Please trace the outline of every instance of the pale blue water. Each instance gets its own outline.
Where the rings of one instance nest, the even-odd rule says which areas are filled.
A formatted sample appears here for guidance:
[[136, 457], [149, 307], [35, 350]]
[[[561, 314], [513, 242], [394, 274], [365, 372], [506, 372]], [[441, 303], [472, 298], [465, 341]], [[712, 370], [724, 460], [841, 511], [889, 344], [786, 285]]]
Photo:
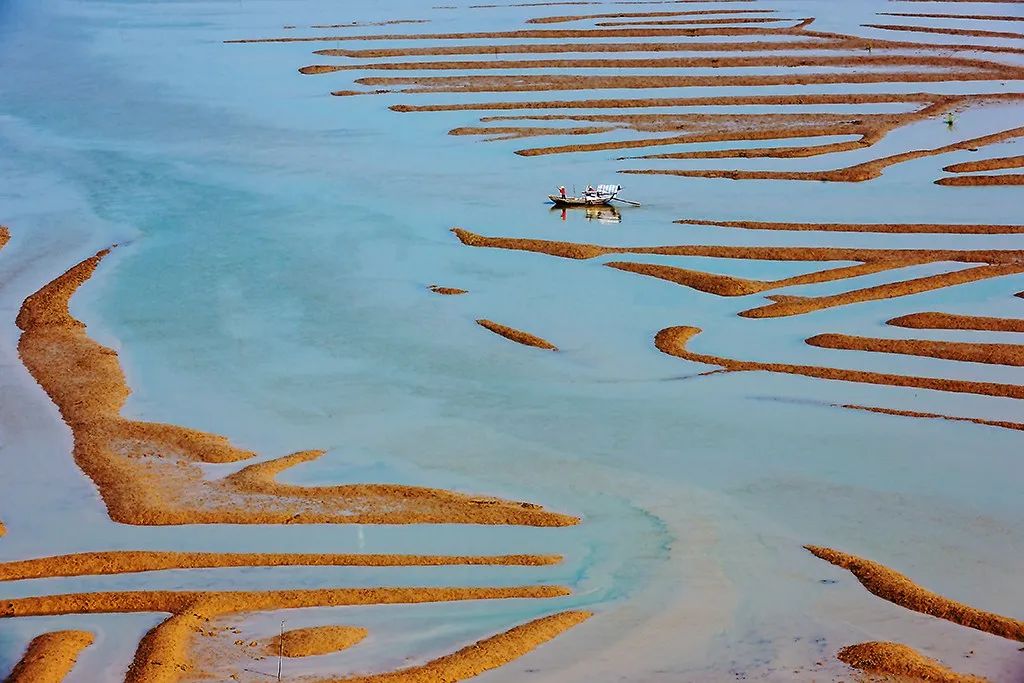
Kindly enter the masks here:
[[[1019, 421], [1017, 402], [754, 373], [685, 379], [706, 369], [660, 354], [651, 343], [656, 330], [678, 323], [705, 328], [690, 347], [724, 356], [1022, 383], [1022, 369], [809, 348], [802, 339], [822, 331], [899, 337], [883, 320], [917, 309], [1019, 316], [1022, 275], [784, 319], [750, 321], [734, 314], [764, 302], [763, 297], [720, 298], [582, 261], [462, 246], [447, 230], [456, 225], [485, 234], [624, 244], [694, 243], [977, 248], [1017, 247], [1016, 236], [757, 233], [671, 224], [680, 217], [798, 221], [1021, 222], [1020, 190], [982, 187], [962, 192], [932, 185], [944, 165], [977, 157], [961, 152], [892, 167], [877, 181], [860, 184], [785, 183], [614, 176], [619, 168], [658, 167], [659, 161], [616, 161], [621, 152], [521, 158], [513, 150], [570, 142], [557, 136], [489, 143], [443, 134], [486, 113], [397, 114], [388, 104], [530, 99], [529, 93], [331, 98], [360, 72], [302, 77], [294, 69], [326, 60], [309, 53], [334, 44], [224, 45], [224, 38], [285, 35], [281, 25], [430, 16], [431, 25], [340, 29], [365, 33], [507, 29], [514, 21], [571, 8], [442, 11], [399, 0], [342, 8], [326, 2], [58, 2], [42, 5], [17, 0], [0, 5], [0, 219], [15, 235], [0, 257], [4, 393], [16, 398], [0, 433], [0, 515], [10, 532], [0, 543], [2, 558], [110, 548], [458, 553], [562, 552], [565, 564], [546, 568], [253, 569], [180, 572], [9, 583], [0, 588], [3, 597], [82, 590], [350, 585], [569, 585], [576, 593], [564, 599], [272, 614], [245, 625], [254, 632], [348, 619], [375, 634], [363, 647], [293, 672], [377, 670], [434, 656], [534, 617], [578, 605], [598, 616], [533, 655], [481, 678], [516, 681], [532, 668], [550, 680], [724, 680], [737, 674], [791, 681], [792, 669], [825, 662], [807, 681], [846, 674], [834, 650], [867, 639], [897, 639], [964, 669], [1011, 681], [1023, 670], [1016, 644], [902, 610], [869, 595], [848, 575], [806, 554], [801, 544], [822, 543], [881, 561], [952, 597], [1019, 618], [1024, 612], [1020, 434], [960, 423], [903, 419], [835, 409], [829, 403], [858, 403]], [[533, 529], [451, 526], [238, 528], [227, 526], [146, 529], [114, 525], [70, 459], [67, 430], [17, 362], [12, 317], [23, 297], [89, 253], [121, 243], [72, 303], [93, 337], [118, 349], [132, 392], [125, 414], [221, 433], [266, 457], [306, 448], [328, 448], [328, 456], [286, 475], [293, 482], [403, 482], [514, 497], [584, 517], [575, 529]], [[157, 622], [152, 614], [0, 622], [0, 671], [39, 631], [82, 624], [101, 633], [69, 681], [116, 680], [130, 659], [130, 643]], [[609, 226], [548, 210], [541, 200], [557, 183], [620, 182], [645, 206]], [[984, 134], [1020, 123], [1021, 108], [991, 107], [962, 114], [952, 133], [935, 121], [914, 124], [843, 163]], [[818, 30], [852, 30], [890, 2], [834, 3], [776, 2], [791, 16], [819, 15]], [[759, 278], [787, 277], [809, 264], [631, 257]], [[472, 324], [481, 316], [534, 332], [562, 348], [556, 355], [510, 344]], [[671, 167], [774, 168], [761, 160], [674, 161]], [[905, 92], [918, 84], [819, 86], [815, 92]], [[915, 337], [994, 340], [996, 334], [914, 332]], [[831, 168], [834, 156], [792, 161], [791, 169]], [[447, 299], [424, 290], [433, 282], [472, 292]], [[1020, 85], [979, 81], [970, 92], [1000, 92]], [[843, 291], [846, 281], [801, 289], [817, 295]], [[904, 271], [921, 276], [963, 266], [936, 264]], [[885, 273], [849, 282], [868, 287], [892, 279]], [[961, 84], [928, 84], [929, 92], [962, 92]], [[638, 96], [641, 91], [601, 91], [600, 97]], [[692, 89], [692, 95], [729, 94], [723, 89]], [[1016, 153], [1009, 143], [988, 156]], [[552, 92], [552, 99], [593, 95]]]

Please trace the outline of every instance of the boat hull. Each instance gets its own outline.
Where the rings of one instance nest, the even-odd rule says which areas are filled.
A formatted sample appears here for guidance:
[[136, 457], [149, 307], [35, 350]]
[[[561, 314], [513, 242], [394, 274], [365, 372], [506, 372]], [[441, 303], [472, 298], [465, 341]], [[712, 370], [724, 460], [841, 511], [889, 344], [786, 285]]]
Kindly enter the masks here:
[[612, 197], [594, 198], [570, 197], [562, 197], [559, 195], [548, 195], [549, 199], [558, 207], [574, 207], [597, 206], [608, 206], [612, 200]]

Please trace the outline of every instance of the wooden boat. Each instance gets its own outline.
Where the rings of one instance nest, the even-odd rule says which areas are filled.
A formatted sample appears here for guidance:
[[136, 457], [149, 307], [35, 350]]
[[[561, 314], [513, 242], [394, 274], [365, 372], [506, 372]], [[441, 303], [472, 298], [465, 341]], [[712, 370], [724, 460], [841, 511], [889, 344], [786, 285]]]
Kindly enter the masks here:
[[563, 196], [560, 194], [548, 195], [548, 198], [558, 207], [608, 206], [614, 200], [622, 188], [618, 185], [604, 184], [606, 185], [598, 185], [597, 188], [589, 188], [580, 196]]

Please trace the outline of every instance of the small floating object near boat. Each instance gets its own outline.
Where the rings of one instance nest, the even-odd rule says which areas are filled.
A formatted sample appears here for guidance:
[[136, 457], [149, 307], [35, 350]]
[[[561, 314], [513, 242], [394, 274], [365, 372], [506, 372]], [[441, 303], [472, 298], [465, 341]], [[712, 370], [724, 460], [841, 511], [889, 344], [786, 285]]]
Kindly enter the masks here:
[[564, 186], [560, 186], [558, 194], [548, 195], [549, 199], [558, 207], [568, 207], [609, 206], [613, 200], [635, 206], [640, 206], [639, 202], [622, 199], [617, 196], [623, 188], [619, 185], [603, 184], [596, 187], [590, 186], [579, 196], [568, 195]]

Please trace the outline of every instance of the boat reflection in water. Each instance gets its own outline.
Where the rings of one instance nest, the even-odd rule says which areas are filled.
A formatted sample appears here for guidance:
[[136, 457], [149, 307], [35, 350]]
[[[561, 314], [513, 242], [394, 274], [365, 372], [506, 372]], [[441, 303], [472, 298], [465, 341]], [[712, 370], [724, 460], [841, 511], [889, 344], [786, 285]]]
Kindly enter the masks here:
[[562, 221], [567, 221], [570, 215], [582, 217], [589, 221], [595, 221], [605, 224], [615, 224], [620, 223], [622, 219], [622, 215], [614, 206], [602, 205], [600, 206], [558, 207], [552, 207], [551, 214], [558, 213]]

